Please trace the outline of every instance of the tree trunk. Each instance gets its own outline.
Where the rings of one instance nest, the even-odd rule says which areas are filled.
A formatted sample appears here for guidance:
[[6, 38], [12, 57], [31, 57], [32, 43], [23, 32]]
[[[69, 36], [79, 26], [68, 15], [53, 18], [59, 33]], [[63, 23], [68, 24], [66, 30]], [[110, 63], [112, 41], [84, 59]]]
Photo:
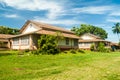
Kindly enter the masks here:
[[119, 34], [117, 32], [119, 43], [120, 41]]

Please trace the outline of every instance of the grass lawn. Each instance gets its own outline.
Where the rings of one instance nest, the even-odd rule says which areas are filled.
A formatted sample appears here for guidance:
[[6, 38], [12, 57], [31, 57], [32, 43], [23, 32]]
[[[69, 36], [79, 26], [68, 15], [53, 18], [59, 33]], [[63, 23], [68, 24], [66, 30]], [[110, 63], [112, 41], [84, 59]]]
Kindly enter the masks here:
[[[77, 54], [67, 54], [49, 55], [37, 55], [39, 56], [31, 55], [14, 55], [10, 55], [10, 53], [17, 53], [17, 51], [0, 51], [0, 80], [120, 80], [120, 52], [104, 53], [87, 52], [84, 54], [77, 53]], [[5, 55], [6, 52], [9, 55]]]

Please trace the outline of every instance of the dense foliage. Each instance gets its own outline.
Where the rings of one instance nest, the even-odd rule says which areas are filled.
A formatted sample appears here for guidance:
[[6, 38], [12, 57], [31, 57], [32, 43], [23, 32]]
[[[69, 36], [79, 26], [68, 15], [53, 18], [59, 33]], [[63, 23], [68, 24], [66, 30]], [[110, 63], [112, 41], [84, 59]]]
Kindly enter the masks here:
[[97, 44], [99, 45], [92, 44], [90, 50], [92, 51], [105, 52], [110, 52], [112, 50], [110, 48], [106, 48], [104, 43], [100, 42], [100, 43]]
[[17, 34], [19, 33], [19, 29], [15, 29], [3, 26], [0, 26], [0, 34], [14, 34], [12, 35]]
[[119, 43], [120, 41], [119, 35], [120, 33], [120, 23], [116, 23], [112, 28], [114, 29], [112, 30], [113, 32], [114, 33], [118, 35]]
[[71, 30], [73, 31], [79, 36], [85, 33], [90, 33], [100, 37], [103, 39], [106, 39], [108, 34], [106, 32], [104, 29], [91, 25], [81, 24], [80, 27], [73, 27]]
[[38, 46], [39, 48], [37, 52], [35, 53], [40, 54], [38, 53], [47, 54], [55, 54], [59, 53], [58, 45], [57, 36], [47, 35], [41, 35], [39, 40], [38, 41]]

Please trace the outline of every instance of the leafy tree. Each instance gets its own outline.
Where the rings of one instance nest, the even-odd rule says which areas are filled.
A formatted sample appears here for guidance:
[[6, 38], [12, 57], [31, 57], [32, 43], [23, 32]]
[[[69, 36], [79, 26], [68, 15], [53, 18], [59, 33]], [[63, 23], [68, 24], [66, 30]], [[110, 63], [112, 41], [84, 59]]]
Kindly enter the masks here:
[[83, 24], [81, 24], [80, 27], [73, 27], [71, 30], [73, 31], [79, 36], [85, 33], [90, 33], [100, 37], [103, 39], [107, 38], [107, 34], [108, 35], [104, 29], [91, 25]]
[[115, 23], [117, 24], [114, 24], [113, 28], [112, 26], [113, 30], [112, 29], [113, 33], [117, 34], [118, 35], [119, 43], [120, 41], [119, 35], [120, 33], [120, 23]]
[[47, 35], [41, 35], [39, 40], [38, 41], [39, 53], [46, 54], [55, 54], [59, 53], [58, 45], [57, 36]]
[[0, 26], [0, 34], [18, 34], [19, 33], [19, 29], [15, 29], [3, 26]]

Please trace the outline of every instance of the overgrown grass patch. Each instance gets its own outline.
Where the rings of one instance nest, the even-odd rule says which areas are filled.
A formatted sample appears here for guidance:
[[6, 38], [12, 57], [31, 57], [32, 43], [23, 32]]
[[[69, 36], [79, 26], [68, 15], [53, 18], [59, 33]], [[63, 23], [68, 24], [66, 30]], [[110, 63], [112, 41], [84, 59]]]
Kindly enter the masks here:
[[[30, 56], [22, 55], [23, 56], [18, 55], [13, 55], [0, 56], [0, 80], [58, 80], [56, 79], [63, 80], [119, 80], [120, 78], [120, 68], [119, 70], [120, 62], [120, 54], [119, 52], [105, 53], [85, 51], [85, 54], [81, 54], [79, 53], [73, 54], [68, 52], [66, 55], [65, 53], [54, 55], [28, 55]], [[17, 54], [17, 50], [16, 52], [14, 51], [7, 51], [11, 54], [13, 52], [16, 54]], [[3, 51], [4, 52], [0, 52], [0, 54], [5, 52]]]

